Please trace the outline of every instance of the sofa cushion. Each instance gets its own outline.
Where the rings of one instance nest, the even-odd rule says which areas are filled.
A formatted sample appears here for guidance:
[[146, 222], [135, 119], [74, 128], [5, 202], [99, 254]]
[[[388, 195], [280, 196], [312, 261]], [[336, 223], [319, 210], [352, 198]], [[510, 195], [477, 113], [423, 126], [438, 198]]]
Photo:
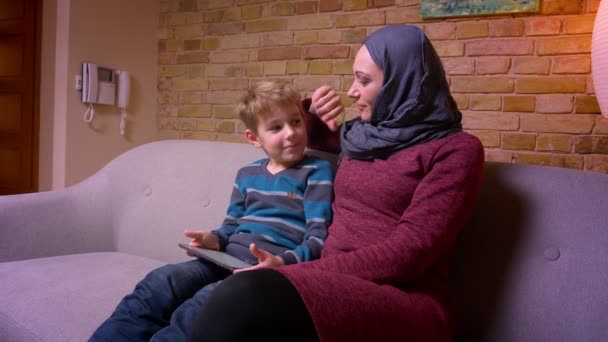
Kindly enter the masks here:
[[164, 264], [160, 261], [127, 254], [112, 252], [78, 254], [11, 262], [0, 263], [0, 334], [2, 341], [85, 341], [99, 324], [109, 316], [119, 301], [134, 288], [135, 284], [151, 270]]
[[457, 246], [450, 281], [454, 300], [459, 340], [503, 342], [520, 341], [608, 341], [606, 318], [608, 312], [608, 298], [605, 293], [608, 282], [607, 266], [608, 256], [608, 177], [604, 174], [553, 167], [492, 163], [486, 163], [482, 188], [478, 202]]

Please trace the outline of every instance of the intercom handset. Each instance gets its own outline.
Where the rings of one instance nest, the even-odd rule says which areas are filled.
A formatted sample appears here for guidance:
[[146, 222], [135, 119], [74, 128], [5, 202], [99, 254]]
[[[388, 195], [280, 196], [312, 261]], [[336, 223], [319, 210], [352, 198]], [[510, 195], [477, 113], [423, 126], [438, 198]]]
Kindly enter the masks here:
[[118, 96], [116, 105], [120, 108], [124, 109], [128, 106], [130, 94], [130, 76], [129, 72], [117, 70], [119, 82], [118, 83]]
[[124, 136], [127, 115], [126, 108], [128, 106], [130, 94], [130, 75], [128, 72], [104, 67], [91, 63], [82, 63], [82, 92], [81, 99], [83, 103], [88, 103], [89, 106], [84, 115], [84, 121], [88, 123], [92, 122], [95, 112], [93, 104], [117, 105], [121, 110], [120, 134]]
[[89, 103], [96, 102], [97, 95], [97, 91], [98, 81], [97, 83], [98, 76], [97, 71], [97, 67], [91, 67], [92, 63], [91, 65], [86, 63], [82, 65], [82, 102]]
[[119, 79], [118, 88], [118, 92], [117, 105], [121, 110], [120, 134], [124, 136], [125, 132], [126, 122], [127, 116], [126, 107], [128, 106], [130, 94], [130, 74], [125, 71], [117, 71]]

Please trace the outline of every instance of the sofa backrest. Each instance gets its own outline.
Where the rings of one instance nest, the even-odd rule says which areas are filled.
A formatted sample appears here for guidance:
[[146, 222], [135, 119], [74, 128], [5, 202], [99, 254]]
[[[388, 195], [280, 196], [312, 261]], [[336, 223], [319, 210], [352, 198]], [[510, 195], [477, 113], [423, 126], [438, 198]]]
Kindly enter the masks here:
[[[113, 216], [114, 250], [121, 252], [125, 252], [171, 262], [186, 260], [185, 252], [176, 245], [189, 240], [183, 235], [184, 228], [210, 230], [217, 228], [224, 219], [237, 170], [248, 163], [266, 157], [263, 151], [248, 144], [186, 140], [167, 140], [142, 145], [131, 150], [116, 158], [89, 180], [105, 179], [111, 189], [108, 202]], [[335, 162], [335, 156], [316, 151], [308, 151], [307, 154], [313, 154]]]
[[490, 163], [486, 163], [484, 181], [476, 208], [458, 243], [451, 275], [451, 287], [456, 306], [457, 325], [461, 341], [608, 341], [608, 329], [605, 323], [608, 316], [608, 218], [608, 175], [598, 173], [550, 167]]
[[104, 176], [110, 180], [110, 186], [116, 193], [111, 195], [110, 201], [114, 215], [114, 242], [116, 250], [170, 262], [186, 260], [185, 253], [177, 244], [188, 240], [183, 234], [184, 228], [209, 230], [217, 228], [224, 219], [236, 173], [241, 166], [265, 156], [262, 150], [247, 144], [185, 140], [168, 140], [149, 143], [135, 148], [118, 157], [111, 162], [94, 177]]

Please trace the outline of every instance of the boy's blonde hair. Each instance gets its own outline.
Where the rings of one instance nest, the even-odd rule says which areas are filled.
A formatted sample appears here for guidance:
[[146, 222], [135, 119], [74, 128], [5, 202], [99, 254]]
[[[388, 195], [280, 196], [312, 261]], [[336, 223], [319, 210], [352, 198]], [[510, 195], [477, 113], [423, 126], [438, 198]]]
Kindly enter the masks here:
[[302, 111], [301, 97], [300, 93], [292, 86], [288, 83], [276, 81], [260, 81], [249, 88], [246, 95], [242, 98], [236, 109], [236, 111], [245, 127], [257, 133], [258, 117], [270, 114], [273, 106], [277, 106], [284, 107], [296, 104]]

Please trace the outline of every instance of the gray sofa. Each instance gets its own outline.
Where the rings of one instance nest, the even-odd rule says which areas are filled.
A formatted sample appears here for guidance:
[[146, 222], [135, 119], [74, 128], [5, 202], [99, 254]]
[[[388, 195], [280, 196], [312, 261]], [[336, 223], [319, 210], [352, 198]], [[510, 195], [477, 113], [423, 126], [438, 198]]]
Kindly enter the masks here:
[[[263, 156], [261, 151], [245, 144], [193, 141], [161, 141], [140, 146], [118, 157], [93, 176], [78, 184], [59, 191], [0, 197], [0, 341], [84, 341], [110, 313], [120, 299], [150, 270], [165, 263], [188, 259], [176, 243], [187, 240], [181, 235], [184, 228], [213, 229], [223, 218], [235, 172], [244, 163]], [[608, 341], [608, 295], [608, 175], [547, 167], [486, 163], [485, 180], [477, 207], [459, 242], [452, 269], [452, 288], [458, 325], [458, 341]]]

